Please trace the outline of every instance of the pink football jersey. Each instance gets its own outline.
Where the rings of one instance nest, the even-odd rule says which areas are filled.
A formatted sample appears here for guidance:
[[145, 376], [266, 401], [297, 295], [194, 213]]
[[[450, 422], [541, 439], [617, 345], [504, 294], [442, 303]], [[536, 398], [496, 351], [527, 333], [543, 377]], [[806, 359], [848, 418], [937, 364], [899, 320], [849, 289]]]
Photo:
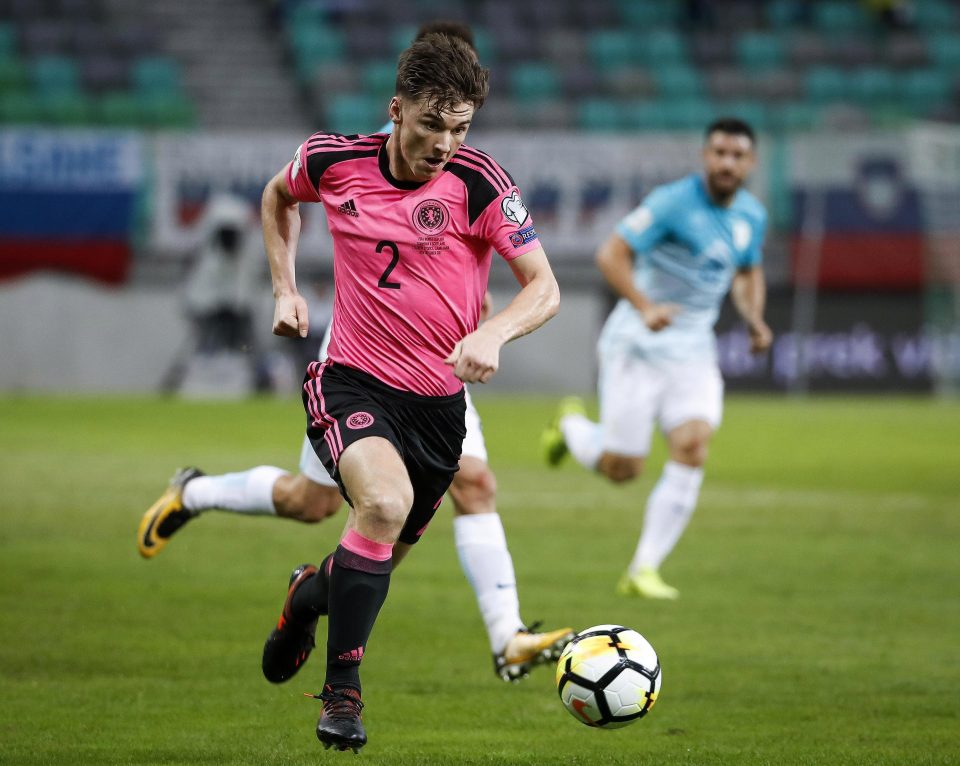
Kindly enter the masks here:
[[386, 148], [387, 133], [359, 137], [317, 132], [301, 145], [287, 171], [287, 184], [298, 201], [323, 203], [334, 245], [335, 302], [328, 356], [329, 360], [362, 370], [395, 388], [433, 397], [459, 392], [463, 385], [444, 361], [459, 340], [477, 328], [490, 267], [492, 248], [508, 261], [540, 246], [534, 227], [512, 178], [490, 156], [463, 144], [438, 177], [426, 183], [399, 181], [391, 175]]

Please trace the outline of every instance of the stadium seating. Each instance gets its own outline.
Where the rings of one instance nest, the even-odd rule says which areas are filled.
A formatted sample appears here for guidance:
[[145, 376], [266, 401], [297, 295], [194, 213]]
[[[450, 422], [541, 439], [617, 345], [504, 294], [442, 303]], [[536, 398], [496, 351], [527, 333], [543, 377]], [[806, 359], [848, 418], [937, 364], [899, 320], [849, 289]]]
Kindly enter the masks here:
[[[472, 24], [482, 60], [492, 68], [498, 126], [537, 124], [564, 104], [578, 127], [597, 131], [698, 129], [709, 116], [732, 110], [755, 121], [761, 129], [784, 132], [853, 120], [883, 125], [920, 117], [960, 114], [960, 14], [955, 4], [946, 0], [916, 2], [915, 25], [895, 28], [858, 0], [765, 0], [736, 0], [703, 6], [695, 16], [691, 4], [667, 0], [599, 0], [586, 4], [572, 0], [522, 3], [494, 0], [479, 3], [418, 1], [416, 19], [428, 18], [428, 12]], [[302, 77], [304, 39], [327, 41], [306, 68], [312, 76], [341, 56], [344, 31], [352, 57], [366, 53], [369, 63], [361, 63], [360, 91], [316, 89], [320, 118], [338, 122], [350, 113], [370, 111], [360, 96], [383, 96], [391, 86], [393, 61], [415, 34], [416, 24], [389, 0], [368, 0], [360, 11], [339, 3], [334, 13], [328, 5], [307, 0], [288, 0], [286, 24], [294, 57]], [[363, 32], [372, 16], [388, 23], [385, 39]]]
[[179, 63], [159, 50], [157, 31], [144, 24], [112, 24], [100, 0], [50, 0], [46, 2], [10, 2], [5, 9], [9, 18], [0, 22], [0, 124], [27, 125], [41, 123], [66, 126], [96, 125], [153, 128], [188, 127], [196, 124], [195, 108], [184, 89]]
[[[435, 0], [339, 2], [285, 0], [275, 3], [277, 27], [291, 73], [319, 125], [362, 129], [364, 115], [384, 116], [381, 102], [393, 91], [396, 55], [408, 45], [423, 19], [458, 19], [472, 25], [480, 58], [491, 70], [497, 125], [519, 127], [571, 121], [587, 130], [686, 130], [696, 119], [728, 109], [742, 110], [771, 131], [806, 130], [839, 113], [883, 125], [919, 118], [960, 117], [960, 6], [950, 0], [915, 1], [913, 21], [895, 26], [858, 0], [727, 0], [723, 3], [689, 4], [676, 0], [533, 0], [524, 4], [506, 0]], [[8, 12], [0, 24], [0, 120], [18, 124], [44, 118], [60, 124], [125, 124], [149, 128], [195, 124], [196, 110], [187, 92], [190, 61], [173, 58], [161, 45], [157, 28], [146, 21], [111, 25], [109, 16], [115, 0], [7, 0]]]

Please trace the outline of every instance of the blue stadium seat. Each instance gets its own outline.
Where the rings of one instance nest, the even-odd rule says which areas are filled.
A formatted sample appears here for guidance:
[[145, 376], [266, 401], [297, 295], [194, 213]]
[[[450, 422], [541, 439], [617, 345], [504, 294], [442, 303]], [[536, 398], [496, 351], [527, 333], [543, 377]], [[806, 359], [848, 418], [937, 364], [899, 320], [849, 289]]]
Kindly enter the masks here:
[[323, 124], [325, 130], [346, 134], [366, 133], [376, 129], [386, 121], [386, 107], [382, 99], [367, 96], [347, 95], [339, 95], [328, 99], [325, 110], [326, 118]]
[[396, 62], [385, 60], [368, 62], [363, 67], [361, 81], [365, 94], [385, 102], [394, 94], [396, 82]]
[[524, 62], [516, 65], [509, 70], [511, 97], [521, 105], [556, 99], [561, 96], [561, 81], [558, 73], [551, 65], [535, 62]]
[[863, 31], [869, 28], [871, 20], [866, 10], [858, 3], [847, 0], [818, 0], [810, 4], [812, 7], [814, 24], [823, 34], [840, 34], [848, 32]]
[[914, 19], [917, 25], [921, 29], [933, 32], [949, 30], [956, 28], [958, 21], [958, 11], [954, 6], [941, 0], [921, 0], [912, 4]]
[[736, 40], [736, 50], [738, 59], [741, 65], [748, 69], [765, 69], [778, 68], [783, 65], [785, 58], [784, 46], [781, 37], [775, 34], [760, 32], [745, 32]]
[[603, 71], [620, 68], [638, 63], [640, 57], [637, 50], [640, 43], [636, 34], [620, 30], [598, 30], [589, 35], [587, 45], [587, 52], [590, 60], [599, 71]]
[[41, 93], [45, 94], [52, 93], [77, 92], [80, 81], [78, 67], [74, 60], [65, 56], [40, 56], [31, 63], [31, 78], [33, 86]]
[[577, 126], [585, 130], [595, 132], [617, 132], [625, 129], [625, 111], [623, 102], [613, 99], [588, 98], [579, 102], [577, 108]]
[[15, 57], [17, 52], [17, 31], [15, 26], [10, 23], [0, 22], [0, 61]]
[[887, 101], [895, 97], [897, 90], [896, 80], [892, 72], [880, 67], [866, 67], [852, 70], [848, 77], [849, 93], [852, 98], [867, 105], [876, 104]]
[[134, 88], [141, 93], [160, 93], [177, 92], [183, 89], [179, 64], [174, 60], [165, 56], [148, 56], [139, 59], [134, 62], [131, 69], [131, 80]]
[[922, 112], [941, 106], [950, 100], [952, 87], [951, 77], [944, 71], [936, 69], [918, 69], [906, 73], [901, 76], [897, 91], [901, 98], [908, 108]]
[[928, 42], [928, 48], [931, 59], [940, 67], [947, 70], [951, 70], [955, 73], [960, 72], [960, 33], [943, 32], [938, 34], [931, 36]]
[[843, 71], [835, 67], [812, 67], [807, 73], [805, 79], [807, 97], [812, 102], [817, 104], [845, 100], [849, 94], [847, 78]]
[[298, 75], [303, 82], [309, 80], [319, 64], [342, 61], [345, 54], [345, 43], [339, 30], [322, 26], [304, 26], [295, 29], [292, 40], [295, 62]]
[[690, 66], [681, 65], [677, 66], [665, 66], [654, 70], [654, 77], [661, 97], [669, 97], [684, 98], [701, 96], [703, 92], [703, 84], [701, 76], [698, 70]]

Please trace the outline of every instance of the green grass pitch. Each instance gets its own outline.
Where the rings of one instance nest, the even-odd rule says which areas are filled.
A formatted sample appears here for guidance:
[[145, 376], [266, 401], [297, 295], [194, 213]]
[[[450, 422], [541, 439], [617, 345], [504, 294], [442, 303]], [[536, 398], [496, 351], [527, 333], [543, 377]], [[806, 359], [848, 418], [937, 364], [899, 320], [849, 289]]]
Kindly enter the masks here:
[[[640, 630], [658, 649], [665, 673], [661, 697], [648, 717], [620, 731], [591, 731], [562, 710], [549, 668], [512, 687], [496, 679], [479, 615], [452, 544], [449, 500], [423, 540], [396, 574], [363, 663], [369, 741], [357, 764], [944, 764], [960, 761], [960, 404], [896, 398], [790, 400], [731, 396], [712, 450], [699, 511], [663, 573], [683, 594], [676, 604], [620, 599], [612, 590], [636, 543], [644, 502], [664, 457], [658, 446], [646, 475], [636, 484], [615, 488], [571, 464], [552, 472], [540, 465], [536, 439], [554, 404], [549, 399], [487, 396], [475, 391], [500, 489], [500, 508], [515, 561], [525, 619], [578, 628], [615, 621]], [[320, 690], [321, 662], [316, 655], [297, 677], [281, 687], [263, 681], [259, 667], [262, 643], [276, 618], [292, 566], [322, 557], [336, 542], [341, 519], [314, 526], [213, 512], [189, 525], [156, 560], [141, 560], [135, 548], [136, 523], [178, 465], [194, 463], [214, 473], [268, 463], [295, 469], [303, 423], [298, 402], [189, 403], [157, 399], [58, 399], [0, 398], [0, 764], [101, 764], [253, 765], [352, 762], [353, 755], [323, 751], [313, 732], [320, 705], [301, 694]]]

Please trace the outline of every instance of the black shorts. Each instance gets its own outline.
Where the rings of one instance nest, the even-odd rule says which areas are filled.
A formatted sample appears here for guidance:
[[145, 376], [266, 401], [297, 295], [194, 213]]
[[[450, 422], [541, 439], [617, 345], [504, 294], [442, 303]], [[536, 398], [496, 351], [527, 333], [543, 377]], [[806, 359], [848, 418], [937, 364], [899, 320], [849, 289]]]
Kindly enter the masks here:
[[393, 388], [366, 373], [341, 364], [313, 362], [309, 365], [303, 386], [303, 401], [307, 416], [307, 435], [316, 453], [349, 504], [350, 500], [341, 479], [338, 466], [340, 455], [353, 442], [372, 436], [383, 437], [393, 444], [405, 464], [414, 492], [413, 506], [398, 538], [402, 542], [412, 544], [417, 542], [434, 515], [458, 468], [465, 433], [465, 392], [439, 397], [423, 396]]

